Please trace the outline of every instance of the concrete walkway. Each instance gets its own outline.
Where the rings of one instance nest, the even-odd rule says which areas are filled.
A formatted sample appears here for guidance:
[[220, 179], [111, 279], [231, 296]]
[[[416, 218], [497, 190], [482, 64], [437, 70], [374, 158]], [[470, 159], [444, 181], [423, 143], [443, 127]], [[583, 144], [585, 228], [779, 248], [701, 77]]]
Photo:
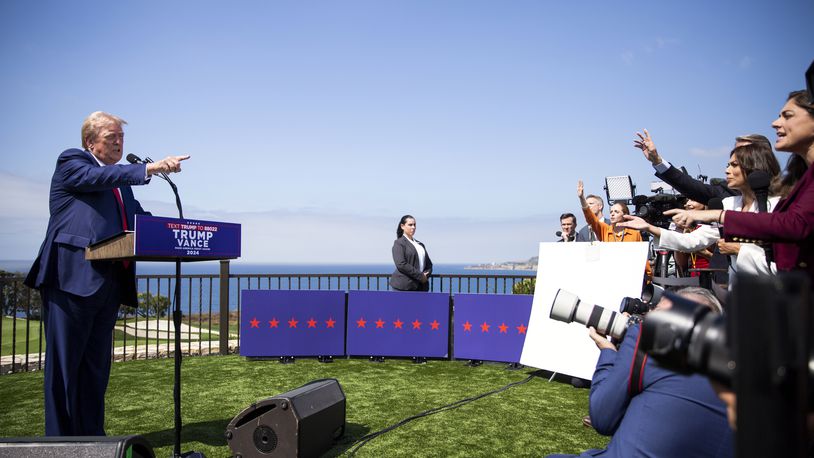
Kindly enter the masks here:
[[[148, 319], [140, 319], [137, 321], [127, 322], [126, 325], [117, 325], [115, 328], [131, 336], [137, 337], [140, 339], [174, 339], [175, 334], [173, 321], [164, 318], [152, 318]], [[192, 326], [182, 322], [180, 331], [181, 339], [200, 340], [207, 330]], [[219, 331], [212, 329], [207, 332], [211, 335], [219, 335]], [[212, 324], [217, 325], [217, 323]]]
[[[114, 361], [121, 361], [139, 359], [146, 359], [165, 358], [173, 356], [174, 350], [174, 343], [152, 343], [148, 345], [141, 343], [137, 346], [129, 343], [126, 347], [115, 347], [113, 354]], [[220, 353], [219, 342], [216, 340], [206, 341], [181, 342], [181, 351], [184, 356], [195, 356]], [[14, 372], [21, 372], [25, 370], [23, 366], [27, 363], [29, 372], [38, 369], [40, 358], [39, 353], [26, 354], [19, 354], [14, 356]], [[5, 374], [11, 372], [12, 366], [12, 355], [0, 357], [0, 374]], [[229, 353], [238, 353], [238, 341], [234, 339], [228, 341]], [[43, 365], [44, 363], [44, 352], [43, 354]]]

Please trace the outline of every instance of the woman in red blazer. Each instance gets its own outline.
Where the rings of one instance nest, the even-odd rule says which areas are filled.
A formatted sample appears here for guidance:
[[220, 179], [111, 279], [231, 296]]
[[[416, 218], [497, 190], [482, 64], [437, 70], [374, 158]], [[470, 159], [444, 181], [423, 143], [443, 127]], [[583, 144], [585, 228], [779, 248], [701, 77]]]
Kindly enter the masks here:
[[800, 270], [806, 272], [814, 286], [814, 167], [810, 167], [814, 159], [814, 99], [805, 91], [796, 91], [791, 93], [778, 118], [771, 124], [777, 134], [775, 150], [793, 153], [786, 168], [782, 184], [788, 192], [771, 213], [748, 213], [714, 210], [698, 211], [672, 210], [664, 213], [673, 216], [673, 222], [685, 228], [697, 222], [721, 222], [724, 226], [724, 235], [727, 240], [739, 242], [771, 242], [778, 271]]

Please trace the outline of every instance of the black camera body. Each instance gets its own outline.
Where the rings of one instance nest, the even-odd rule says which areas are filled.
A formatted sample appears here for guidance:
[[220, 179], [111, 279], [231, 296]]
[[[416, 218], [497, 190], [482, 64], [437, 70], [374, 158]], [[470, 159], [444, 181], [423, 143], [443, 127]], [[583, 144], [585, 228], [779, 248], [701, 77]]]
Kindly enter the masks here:
[[814, 360], [814, 316], [810, 279], [803, 272], [785, 272], [774, 276], [738, 276], [725, 315], [712, 314], [709, 308], [680, 297], [670, 297], [674, 304], [671, 309], [648, 314], [642, 324], [640, 347], [664, 367], [682, 373], [699, 373], [732, 388], [737, 396], [737, 418], [736, 449], [738, 457], [782, 456], [787, 457], [808, 456], [807, 416], [814, 408], [814, 368], [808, 362]]
[[630, 297], [626, 297], [622, 299], [620, 306], [620, 312], [629, 314], [633, 316], [643, 316], [655, 308], [655, 304], [636, 298]]
[[659, 193], [651, 196], [638, 195], [634, 197], [633, 204], [636, 208], [635, 215], [640, 217], [652, 225], [662, 228], [669, 228], [671, 222], [671, 218], [662, 214], [667, 210], [683, 208], [686, 198], [680, 195]]

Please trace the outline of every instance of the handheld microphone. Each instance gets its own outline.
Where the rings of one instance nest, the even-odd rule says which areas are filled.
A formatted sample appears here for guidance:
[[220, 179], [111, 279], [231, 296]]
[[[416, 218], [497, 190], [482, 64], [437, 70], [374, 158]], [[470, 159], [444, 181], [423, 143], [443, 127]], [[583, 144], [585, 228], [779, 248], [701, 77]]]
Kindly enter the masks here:
[[[759, 212], [768, 212], [768, 203], [767, 205], [769, 187], [771, 182], [771, 177], [766, 171], [754, 171], [748, 175], [747, 180], [748, 183], [755, 195]], [[771, 244], [765, 245], [763, 247], [768, 265], [770, 266], [773, 261], [773, 248]]]
[[768, 198], [768, 192], [771, 180], [770, 175], [764, 171], [754, 171], [748, 175], [747, 180], [748, 183], [755, 195], [759, 212], [767, 212], [768, 210], [767, 202]]
[[[574, 235], [567, 236], [567, 240], [565, 241], [574, 241], [576, 236], [576, 234], [572, 234]], [[563, 233], [560, 231], [556, 231], [555, 234], [558, 238], [562, 239]]]

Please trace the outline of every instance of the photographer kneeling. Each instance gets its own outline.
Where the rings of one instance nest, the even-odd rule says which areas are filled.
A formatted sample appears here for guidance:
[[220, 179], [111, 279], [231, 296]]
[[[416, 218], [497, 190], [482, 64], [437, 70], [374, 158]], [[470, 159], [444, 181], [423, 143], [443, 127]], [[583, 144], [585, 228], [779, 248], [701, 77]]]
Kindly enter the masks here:
[[[590, 396], [590, 414], [595, 430], [604, 435], [613, 435], [606, 450], [593, 449], [582, 453], [580, 457], [600, 456], [605, 457], [652, 456], [663, 457], [727, 457], [733, 455], [733, 434], [727, 422], [726, 408], [713, 391], [707, 378], [699, 375], [685, 376], [659, 367], [638, 349], [640, 325], [632, 324], [627, 330], [618, 351], [613, 344], [590, 327], [589, 335], [601, 350], [592, 381]], [[677, 292], [680, 296], [706, 305], [721, 314], [721, 305], [711, 292], [702, 288], [690, 287]], [[667, 309], [673, 304], [665, 296], [655, 309]], [[578, 455], [549, 455], [549, 457], [565, 457]]]

